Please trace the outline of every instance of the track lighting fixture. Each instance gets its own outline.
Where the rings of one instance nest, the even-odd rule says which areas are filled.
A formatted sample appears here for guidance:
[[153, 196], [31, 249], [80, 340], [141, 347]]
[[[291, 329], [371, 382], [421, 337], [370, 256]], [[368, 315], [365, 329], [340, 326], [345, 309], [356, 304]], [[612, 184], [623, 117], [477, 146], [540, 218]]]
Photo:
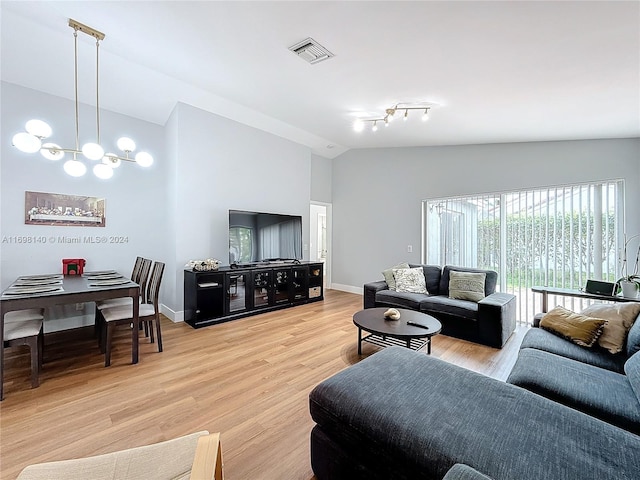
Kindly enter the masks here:
[[386, 128], [392, 121], [397, 111], [404, 111], [403, 117], [403, 121], [407, 122], [409, 110], [424, 110], [422, 117], [423, 122], [424, 121], [428, 120], [428, 112], [434, 104], [429, 103], [426, 107], [424, 103], [420, 104], [405, 104], [399, 103], [392, 107], [385, 110], [385, 115], [379, 117], [364, 119], [358, 119], [354, 124], [354, 131], [361, 132], [364, 128], [365, 122], [372, 122], [372, 131], [377, 131], [377, 121], [383, 121]]
[[[77, 177], [84, 175], [87, 169], [86, 163], [79, 158], [80, 154], [89, 160], [101, 162], [94, 165], [93, 171], [96, 176], [102, 179], [112, 178], [114, 168], [118, 167], [122, 161], [134, 162], [144, 167], [150, 166], [153, 162], [153, 157], [145, 152], [139, 152], [131, 159], [130, 154], [136, 149], [134, 141], [124, 136], [117, 141], [117, 146], [124, 154], [106, 153], [100, 142], [100, 119], [98, 83], [99, 79], [99, 43], [106, 37], [103, 33], [69, 18], [68, 26], [74, 29], [74, 76], [75, 98], [75, 148], [63, 148], [55, 143], [43, 143], [42, 141], [52, 135], [52, 129], [47, 123], [41, 120], [29, 120], [24, 127], [26, 131], [15, 134], [12, 143], [16, 148], [26, 153], [35, 153], [39, 151], [46, 159], [54, 161], [62, 159], [66, 153], [71, 153], [73, 158], [64, 163], [63, 169], [67, 174]], [[79, 111], [78, 88], [78, 31], [96, 39], [96, 141], [87, 143], [80, 147], [79, 140]]]

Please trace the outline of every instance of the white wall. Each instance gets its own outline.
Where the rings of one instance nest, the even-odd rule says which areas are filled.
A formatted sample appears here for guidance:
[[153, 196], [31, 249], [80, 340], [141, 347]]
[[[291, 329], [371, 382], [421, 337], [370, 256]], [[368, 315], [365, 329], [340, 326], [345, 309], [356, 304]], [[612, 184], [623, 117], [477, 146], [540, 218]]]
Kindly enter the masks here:
[[313, 201], [325, 203], [331, 203], [332, 193], [332, 160], [315, 155], [311, 155], [311, 200]]
[[[164, 301], [172, 310], [181, 311], [183, 304], [183, 266], [191, 259], [217, 258], [228, 265], [228, 210], [232, 209], [303, 215], [303, 239], [309, 238], [309, 218], [311, 155], [309, 148], [270, 134], [184, 104], [179, 104], [171, 116], [177, 116], [178, 128], [170, 133], [177, 149], [169, 154], [178, 157], [169, 160], [177, 165], [176, 178], [175, 228], [173, 233], [176, 243], [173, 297]], [[308, 244], [305, 239], [304, 258], [308, 260]]]
[[[2, 82], [1, 107], [2, 142], [0, 164], [0, 239], [21, 236], [31, 237], [86, 236], [97, 235], [127, 237], [127, 242], [119, 244], [0, 243], [1, 289], [5, 288], [19, 275], [61, 271], [61, 258], [86, 258], [88, 269], [116, 269], [129, 274], [136, 256], [140, 255], [167, 263], [161, 294], [164, 313], [178, 320], [182, 318], [183, 292], [183, 267], [188, 260], [215, 257], [228, 264], [228, 209], [239, 209], [303, 215], [303, 239], [309, 238], [309, 219], [311, 156], [309, 148], [187, 105], [178, 104], [165, 127], [106, 111], [101, 112], [101, 136], [104, 144], [115, 150], [115, 140], [126, 134], [155, 157], [154, 166], [144, 170], [136, 164], [122, 164], [110, 180], [98, 180], [90, 171], [82, 178], [70, 178], [62, 169], [62, 162], [51, 162], [36, 154], [23, 154], [11, 145], [11, 136], [24, 128], [27, 119], [38, 117], [50, 123], [55, 131], [51, 140], [65, 146], [74, 144], [74, 105], [72, 101]], [[106, 198], [106, 228], [24, 225], [24, 194], [26, 190], [102, 197]], [[79, 313], [71, 306], [54, 309], [47, 317], [69, 318], [73, 326], [92, 322], [93, 309], [89, 306]], [[81, 143], [93, 139], [95, 109], [81, 105]], [[49, 330], [56, 329], [55, 322], [48, 322]], [[307, 240], [303, 258], [308, 259]]]
[[[479, 145], [463, 146], [351, 150], [334, 159], [332, 174], [333, 232], [333, 287], [361, 291], [363, 283], [382, 279], [380, 271], [402, 261], [420, 263], [421, 223], [421, 203], [423, 199], [468, 194], [499, 192], [518, 189], [601, 180], [622, 179], [626, 180], [627, 232], [640, 232], [640, 190], [637, 182], [640, 171], [640, 139], [620, 139]], [[407, 245], [413, 245], [413, 253], [407, 253]]]
[[[164, 129], [160, 126], [107, 111], [101, 112], [101, 139], [106, 148], [117, 151], [114, 141], [125, 135], [132, 137], [140, 148], [154, 155], [155, 163], [146, 170], [134, 163], [123, 163], [109, 180], [101, 180], [94, 176], [90, 169], [84, 177], [72, 178], [63, 171], [64, 159], [56, 162], [47, 160], [39, 154], [24, 154], [11, 145], [12, 135], [23, 130], [25, 122], [33, 117], [43, 119], [53, 127], [53, 134], [50, 140], [64, 147], [75, 146], [74, 102], [4, 82], [1, 85], [1, 117], [0, 214], [0, 276], [2, 290], [19, 275], [62, 271], [62, 258], [85, 258], [87, 270], [115, 269], [129, 274], [137, 255], [162, 261], [168, 260], [165, 189], [166, 167]], [[24, 225], [25, 191], [94, 196], [106, 199], [106, 224], [105, 228]], [[126, 243], [86, 244], [66, 244], [58, 242], [58, 236], [97, 236], [126, 236]], [[80, 113], [81, 122], [80, 143], [95, 139], [95, 109], [82, 105]], [[12, 243], [12, 237], [45, 237], [46, 243]], [[58, 316], [90, 316], [92, 321], [93, 311], [87, 306], [83, 312], [60, 310]], [[48, 327], [55, 330], [55, 325], [48, 322]]]

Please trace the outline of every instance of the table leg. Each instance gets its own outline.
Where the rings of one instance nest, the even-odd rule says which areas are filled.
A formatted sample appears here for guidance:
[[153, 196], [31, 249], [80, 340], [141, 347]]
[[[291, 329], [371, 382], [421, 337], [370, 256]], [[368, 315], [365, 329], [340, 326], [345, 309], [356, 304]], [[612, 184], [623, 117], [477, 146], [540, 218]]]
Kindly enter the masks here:
[[359, 326], [358, 328], [358, 355], [360, 355], [362, 354], [361, 345], [361, 334], [362, 330]]
[[431, 353], [431, 338], [427, 338], [427, 354], [430, 355]]
[[133, 317], [132, 340], [132, 364], [137, 364], [139, 359], [139, 329], [140, 325], [139, 314], [139, 295], [132, 296], [133, 302]]
[[409, 349], [411, 349], [411, 339], [407, 339], [406, 342], [406, 347]]

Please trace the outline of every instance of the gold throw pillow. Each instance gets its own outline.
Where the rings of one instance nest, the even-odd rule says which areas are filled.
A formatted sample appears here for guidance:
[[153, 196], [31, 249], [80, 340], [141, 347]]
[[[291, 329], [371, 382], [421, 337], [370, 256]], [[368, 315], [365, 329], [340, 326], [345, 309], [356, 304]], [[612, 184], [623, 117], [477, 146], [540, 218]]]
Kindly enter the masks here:
[[564, 338], [580, 346], [589, 347], [593, 346], [602, 332], [603, 328], [607, 321], [600, 318], [595, 318], [573, 312], [561, 306], [557, 306], [552, 310], [544, 315], [540, 322], [540, 327]]
[[633, 302], [628, 303], [606, 304], [599, 303], [591, 305], [582, 311], [581, 314], [596, 318], [607, 320], [602, 333], [597, 341], [598, 345], [604, 348], [613, 354], [620, 353], [624, 347], [628, 333], [640, 312], [640, 303]]

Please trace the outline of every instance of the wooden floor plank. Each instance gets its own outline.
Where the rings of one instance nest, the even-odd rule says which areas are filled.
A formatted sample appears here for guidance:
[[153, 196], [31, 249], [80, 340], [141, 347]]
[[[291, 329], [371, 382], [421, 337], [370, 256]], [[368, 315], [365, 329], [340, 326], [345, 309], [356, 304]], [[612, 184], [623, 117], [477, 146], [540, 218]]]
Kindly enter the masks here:
[[[130, 365], [130, 342], [127, 328], [117, 332], [111, 367], [106, 368], [94, 338], [87, 337], [46, 345], [40, 388], [30, 389], [28, 350], [23, 347], [6, 348], [5, 400], [0, 403], [0, 479], [14, 479], [27, 464], [94, 455], [164, 440], [201, 430], [220, 431], [226, 477], [230, 479], [309, 480], [313, 478], [309, 460], [309, 434], [313, 424], [308, 412], [308, 394], [316, 383], [378, 351], [378, 347], [364, 343], [362, 357], [357, 355], [357, 330], [352, 321], [352, 315], [362, 307], [362, 296], [328, 290], [324, 301], [237, 320], [196, 330], [183, 323], [175, 324], [162, 318], [164, 353], [158, 353], [156, 346], [141, 338], [139, 365]], [[515, 361], [525, 329], [519, 329], [504, 348], [500, 350], [440, 335], [433, 338], [432, 355], [447, 361], [504, 380]]]

